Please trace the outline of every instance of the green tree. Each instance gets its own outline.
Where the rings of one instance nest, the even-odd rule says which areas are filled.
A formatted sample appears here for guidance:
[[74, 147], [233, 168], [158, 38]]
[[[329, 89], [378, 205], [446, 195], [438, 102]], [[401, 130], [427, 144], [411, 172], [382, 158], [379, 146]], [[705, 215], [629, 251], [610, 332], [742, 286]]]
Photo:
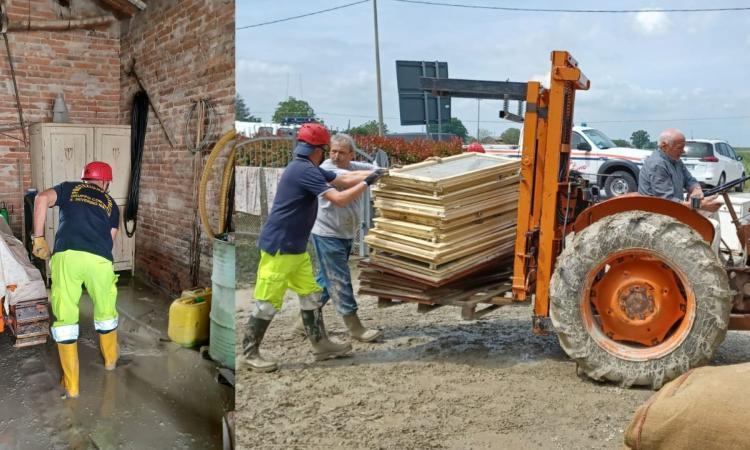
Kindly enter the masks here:
[[518, 144], [520, 136], [520, 129], [516, 128], [508, 128], [501, 134], [500, 138], [504, 144]]
[[621, 139], [613, 139], [612, 142], [616, 144], [619, 147], [624, 147], [628, 148], [632, 146], [631, 145], [627, 140]]
[[478, 141], [483, 144], [486, 143], [493, 143], [494, 139], [490, 130], [480, 128], [478, 131]]
[[[452, 117], [447, 124], [443, 124], [440, 128], [443, 133], [452, 133], [460, 137], [462, 141], [466, 142], [468, 136], [468, 132], [466, 128], [463, 124], [458, 118]], [[433, 133], [438, 133], [438, 124], [429, 124], [428, 128], [428, 132]]]
[[[379, 133], [378, 121], [375, 120], [371, 120], [357, 126], [349, 128], [347, 131], [348, 134], [355, 135], [378, 135]], [[386, 124], [383, 124], [384, 132], [385, 133], [389, 132], [388, 131]]]
[[240, 95], [236, 95], [235, 100], [235, 107], [236, 111], [235, 120], [239, 121], [250, 122], [261, 122], [261, 119], [255, 116], [251, 115], [249, 109]]
[[272, 121], [277, 123], [282, 121], [286, 117], [316, 117], [313, 109], [306, 101], [297, 99], [293, 97], [289, 97], [289, 98], [279, 103], [272, 117]]
[[650, 137], [648, 133], [644, 130], [638, 130], [633, 132], [630, 139], [631, 143], [634, 148], [642, 149], [649, 148], [650, 141]]

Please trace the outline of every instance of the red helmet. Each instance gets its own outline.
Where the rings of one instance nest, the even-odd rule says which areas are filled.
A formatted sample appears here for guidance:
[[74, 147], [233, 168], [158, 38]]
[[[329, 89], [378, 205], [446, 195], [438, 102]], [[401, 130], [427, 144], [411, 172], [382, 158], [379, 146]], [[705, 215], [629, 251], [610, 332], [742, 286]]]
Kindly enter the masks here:
[[297, 136], [297, 140], [301, 141], [314, 146], [330, 145], [330, 133], [323, 125], [316, 123], [305, 123], [299, 130]]
[[468, 147], [466, 152], [470, 152], [485, 153], [485, 150], [481, 144], [477, 142], [472, 142]]
[[94, 161], [89, 163], [84, 167], [81, 179], [86, 181], [90, 180], [107, 181], [112, 181], [112, 169], [110, 165], [104, 162], [98, 161]]

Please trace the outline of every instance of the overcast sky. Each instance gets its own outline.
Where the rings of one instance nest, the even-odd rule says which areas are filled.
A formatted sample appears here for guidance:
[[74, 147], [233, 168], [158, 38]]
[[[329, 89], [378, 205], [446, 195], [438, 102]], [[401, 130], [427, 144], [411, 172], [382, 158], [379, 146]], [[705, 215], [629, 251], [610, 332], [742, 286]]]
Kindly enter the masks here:
[[[750, 11], [723, 12], [602, 14], [514, 12], [419, 5], [386, 0], [378, 0], [383, 105], [386, 124], [391, 131], [421, 131], [423, 127], [400, 127], [395, 69], [395, 59], [447, 61], [451, 78], [523, 81], [534, 79], [547, 83], [551, 50], [569, 50], [591, 82], [591, 90], [578, 92], [574, 120], [598, 127], [611, 137], [628, 139], [634, 130], [646, 129], [654, 141], [662, 128], [680, 127], [688, 137], [725, 139], [735, 146], [750, 146]], [[279, 102], [290, 96], [306, 99], [328, 126], [343, 128], [377, 118], [372, 2], [368, 2], [335, 11], [266, 26], [238, 30], [236, 44], [236, 87], [253, 114], [268, 121]], [[750, 7], [750, 1], [619, 0], [615, 1], [452, 0], [448, 3], [535, 8], [603, 9], [645, 9]], [[236, 0], [236, 23], [239, 27], [335, 7], [355, 0]], [[479, 127], [497, 134], [514, 125], [496, 118], [502, 102], [482, 101]], [[477, 128], [477, 100], [453, 99], [453, 112], [474, 136]]]

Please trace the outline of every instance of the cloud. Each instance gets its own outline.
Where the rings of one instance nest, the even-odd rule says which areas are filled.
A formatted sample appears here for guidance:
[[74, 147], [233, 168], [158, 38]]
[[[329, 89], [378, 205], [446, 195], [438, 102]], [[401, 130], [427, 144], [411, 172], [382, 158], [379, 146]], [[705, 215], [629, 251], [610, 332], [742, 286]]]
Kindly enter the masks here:
[[292, 71], [292, 68], [287, 64], [278, 64], [261, 60], [247, 59], [238, 59], [236, 63], [236, 72], [244, 74], [267, 75], [279, 75], [286, 74]]
[[652, 10], [644, 10], [636, 14], [634, 20], [635, 27], [637, 31], [645, 35], [658, 35], [666, 33], [671, 26], [671, 22], [666, 13], [654, 9]]
[[536, 81], [540, 82], [543, 86], [548, 87], [550, 86], [551, 75], [551, 71], [547, 71], [546, 74], [542, 75], [538, 74], [532, 75], [530, 79], [532, 81]]

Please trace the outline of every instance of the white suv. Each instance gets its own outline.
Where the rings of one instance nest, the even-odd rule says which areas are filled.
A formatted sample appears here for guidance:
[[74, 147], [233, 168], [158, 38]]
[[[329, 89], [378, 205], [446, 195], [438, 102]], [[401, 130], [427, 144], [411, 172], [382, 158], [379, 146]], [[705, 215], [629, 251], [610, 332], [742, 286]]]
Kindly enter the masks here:
[[[726, 141], [699, 139], [686, 140], [685, 153], [681, 158], [689, 172], [703, 185], [712, 186], [718, 186], [739, 178], [745, 176], [744, 166], [742, 162], [742, 156], [738, 155], [735, 151]], [[736, 190], [741, 193], [744, 187], [739, 185]]]
[[[637, 186], [639, 173], [643, 160], [651, 154], [654, 150], [647, 150], [621, 147], [617, 147], [603, 132], [594, 128], [583, 126], [574, 126], [571, 142], [570, 169], [578, 172], [591, 183], [602, 188], [606, 197], [618, 196], [631, 192], [637, 192]], [[508, 148], [508, 146], [485, 146], [485, 151], [490, 154], [495, 154], [503, 156], [520, 157], [522, 152], [523, 130], [521, 132], [518, 148]]]

